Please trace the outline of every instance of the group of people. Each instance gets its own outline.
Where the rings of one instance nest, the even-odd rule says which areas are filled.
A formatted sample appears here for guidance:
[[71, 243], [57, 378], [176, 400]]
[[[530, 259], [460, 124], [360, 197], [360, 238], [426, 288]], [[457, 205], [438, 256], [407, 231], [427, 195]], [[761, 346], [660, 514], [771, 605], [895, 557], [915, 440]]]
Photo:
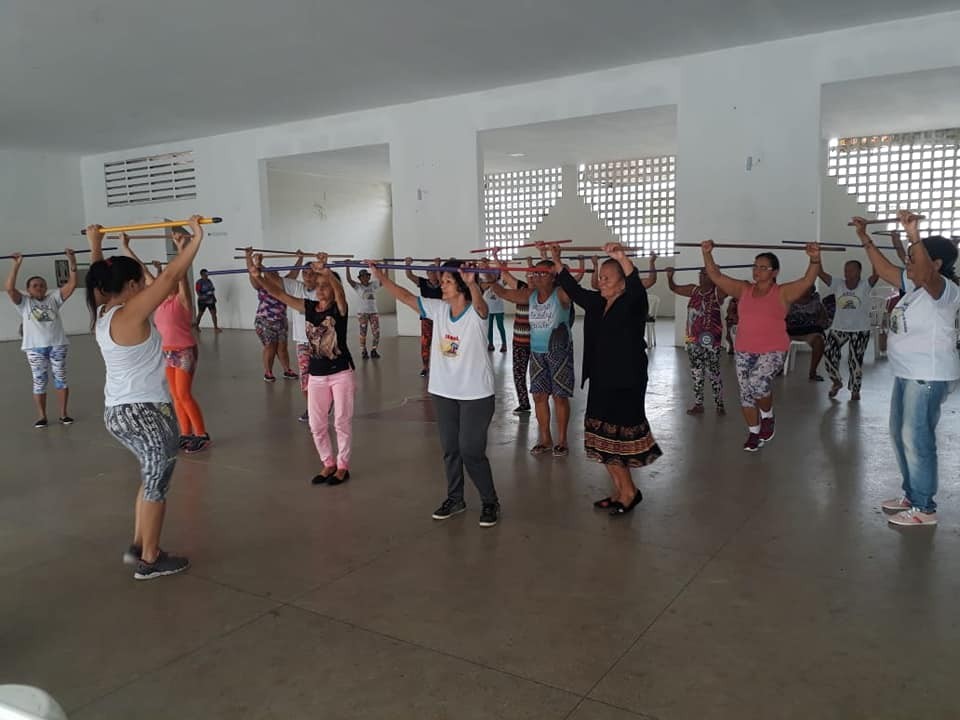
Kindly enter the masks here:
[[[527, 358], [539, 432], [532, 454], [566, 455], [571, 396], [575, 387], [571, 307], [583, 310], [582, 386], [590, 381], [583, 423], [586, 457], [603, 465], [610, 480], [610, 493], [592, 504], [614, 517], [630, 513], [643, 499], [631, 473], [661, 456], [646, 417], [647, 357], [645, 335], [649, 306], [645, 281], [622, 246], [609, 243], [589, 290], [580, 285], [581, 272], [568, 269], [556, 244], [541, 247], [549, 257], [531, 266], [525, 281], [515, 278], [503, 264], [480, 268], [452, 259], [416, 281], [419, 294], [398, 285], [374, 262], [347, 283], [361, 295], [360, 310], [378, 348], [375, 295], [380, 287], [416, 312], [430, 330], [425, 368], [437, 424], [447, 484], [446, 496], [432, 517], [442, 521], [465, 511], [465, 473], [470, 475], [481, 499], [480, 526], [493, 527], [500, 519], [499, 501], [486, 449], [488, 429], [496, 409], [492, 356], [490, 298], [511, 301], [521, 309], [513, 340], [515, 366]], [[744, 449], [754, 453], [775, 437], [773, 386], [791, 342], [786, 319], [792, 304], [806, 297], [818, 277], [838, 299], [824, 345], [833, 398], [842, 387], [838, 368], [841, 347], [849, 344], [851, 400], [858, 395], [869, 326], [864, 327], [869, 289], [880, 277], [902, 293], [891, 314], [887, 350], [895, 377], [889, 426], [902, 479], [902, 494], [881, 504], [893, 525], [936, 525], [937, 458], [935, 429], [950, 384], [960, 378], [955, 325], [960, 299], [955, 270], [957, 246], [945, 237], [919, 238], [918, 216], [903, 211], [899, 217], [909, 241], [905, 269], [893, 264], [874, 246], [862, 217], [853, 220], [874, 272], [864, 281], [857, 261], [846, 262], [842, 279], [823, 269], [818, 245], [805, 247], [810, 262], [802, 278], [781, 284], [777, 255], [766, 252], [756, 255], [750, 282], [725, 276], [714, 261], [712, 240], [702, 243], [704, 266], [697, 284], [677, 285], [668, 269], [669, 288], [688, 299], [686, 339], [695, 395], [689, 414], [704, 413], [704, 379], [710, 379], [718, 414], [725, 412], [719, 369], [722, 331], [721, 309], [726, 296], [737, 301], [736, 368], [742, 412], [748, 431]], [[204, 236], [198, 215], [185, 227], [172, 230], [177, 255], [154, 273], [138, 259], [124, 236], [121, 255], [103, 258], [101, 226], [87, 227], [93, 260], [86, 278], [87, 305], [106, 369], [104, 421], [108, 432], [139, 459], [142, 481], [134, 506], [134, 534], [123, 561], [135, 566], [135, 579], [150, 579], [185, 571], [190, 561], [159, 548], [166, 498], [179, 449], [197, 453], [211, 443], [190, 385], [198, 358], [192, 295], [186, 277]], [[322, 466], [311, 483], [336, 486], [349, 480], [356, 366], [347, 344], [349, 310], [344, 285], [323, 254], [282, 278], [262, 267], [262, 258], [247, 250], [247, 272], [259, 295], [294, 311], [295, 335], [311, 430]], [[28, 278], [25, 294], [15, 288], [22, 258], [16, 257], [5, 288], [24, 321], [24, 345], [33, 375], [37, 408], [45, 421], [45, 391], [50, 367], [61, 400], [60, 420], [67, 425], [66, 338], [54, 319], [77, 285], [75, 256], [68, 251], [70, 280], [55, 293], [48, 293], [42, 278]], [[269, 313], [257, 312], [261, 341], [281, 336]], [[333, 415], [336, 448], [328, 435], [329, 414]]]

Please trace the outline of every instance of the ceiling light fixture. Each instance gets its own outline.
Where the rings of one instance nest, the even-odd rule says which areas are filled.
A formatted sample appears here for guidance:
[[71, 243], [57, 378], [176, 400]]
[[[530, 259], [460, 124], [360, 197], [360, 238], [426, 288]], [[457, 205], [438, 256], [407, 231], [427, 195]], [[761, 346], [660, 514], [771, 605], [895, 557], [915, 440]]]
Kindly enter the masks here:
[[514, 158], [525, 157], [526, 154], [521, 152], [517, 152], [515, 153], [509, 153], [508, 156]]

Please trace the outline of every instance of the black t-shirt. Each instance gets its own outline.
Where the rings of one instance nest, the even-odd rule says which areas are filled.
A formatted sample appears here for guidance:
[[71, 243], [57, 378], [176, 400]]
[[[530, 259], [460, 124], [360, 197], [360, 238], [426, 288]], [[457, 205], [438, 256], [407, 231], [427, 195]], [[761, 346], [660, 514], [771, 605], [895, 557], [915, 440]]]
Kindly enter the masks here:
[[325, 310], [319, 310], [317, 301], [305, 299], [305, 326], [310, 352], [308, 369], [310, 375], [324, 376], [355, 368], [347, 344], [347, 316], [340, 313], [335, 303]]
[[430, 299], [442, 299], [442, 290], [439, 285], [435, 286], [431, 285], [426, 278], [419, 278], [418, 283], [421, 296]]

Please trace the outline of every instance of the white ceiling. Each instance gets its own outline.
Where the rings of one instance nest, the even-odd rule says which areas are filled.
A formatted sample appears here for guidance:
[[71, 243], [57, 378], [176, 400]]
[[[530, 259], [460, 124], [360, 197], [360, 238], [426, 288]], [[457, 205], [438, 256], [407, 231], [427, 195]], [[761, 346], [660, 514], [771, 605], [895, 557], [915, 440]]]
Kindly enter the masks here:
[[940, 129], [960, 127], [960, 66], [938, 70], [877, 77], [822, 86], [821, 97], [821, 125], [824, 138]]
[[381, 144], [270, 159], [266, 162], [268, 170], [313, 175], [350, 181], [391, 183], [390, 170], [389, 145]]
[[[572, 119], [490, 130], [479, 134], [485, 173], [548, 167], [585, 162], [644, 157], [676, 153], [677, 142], [676, 111], [675, 105], [655, 108], [598, 115]], [[510, 157], [522, 152], [524, 157]]]
[[0, 4], [0, 143], [10, 146], [91, 151], [126, 148], [510, 84], [833, 29], [957, 9], [957, 0], [723, 0], [592, 0], [354, 0], [335, 2], [328, 0], [3, 0]]

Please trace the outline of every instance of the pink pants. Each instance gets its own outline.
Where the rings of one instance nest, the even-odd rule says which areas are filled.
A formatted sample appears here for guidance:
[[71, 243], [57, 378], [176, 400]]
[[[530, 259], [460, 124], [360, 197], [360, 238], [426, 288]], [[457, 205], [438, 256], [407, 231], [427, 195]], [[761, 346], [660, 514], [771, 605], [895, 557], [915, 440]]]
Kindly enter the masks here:
[[[335, 466], [339, 469], [348, 469], [351, 452], [352, 422], [354, 409], [355, 375], [354, 370], [346, 370], [335, 374], [324, 376], [309, 376], [307, 388], [309, 423], [317, 451], [325, 467]], [[337, 437], [338, 457], [334, 459], [328, 431], [328, 418], [331, 402], [334, 408], [334, 425]]]

